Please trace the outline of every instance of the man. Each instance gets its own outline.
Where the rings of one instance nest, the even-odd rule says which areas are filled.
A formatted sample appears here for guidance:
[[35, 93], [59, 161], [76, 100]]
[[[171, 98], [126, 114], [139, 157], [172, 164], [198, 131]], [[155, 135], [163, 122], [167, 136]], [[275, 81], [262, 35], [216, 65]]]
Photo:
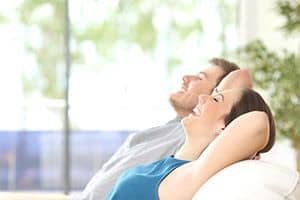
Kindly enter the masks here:
[[[184, 76], [182, 86], [180, 90], [171, 94], [169, 99], [170, 103], [177, 115], [177, 117], [166, 124], [139, 132], [130, 135], [122, 146], [117, 151], [103, 166], [91, 180], [86, 187], [80, 196], [72, 198], [78, 200], [88, 200], [104, 199], [111, 189], [122, 172], [129, 168], [133, 167], [137, 165], [152, 162], [168, 155], [173, 155], [184, 142], [184, 134], [179, 120], [192, 112], [198, 101], [198, 96], [201, 94], [210, 94], [213, 90], [225, 76], [231, 72], [240, 69], [237, 65], [224, 59], [214, 58], [210, 61], [211, 66], [195, 75], [188, 75]], [[239, 76], [245, 76], [245, 80], [249, 80], [249, 75], [241, 71]], [[227, 83], [229, 88], [231, 83]], [[236, 77], [231, 79], [236, 80]]]

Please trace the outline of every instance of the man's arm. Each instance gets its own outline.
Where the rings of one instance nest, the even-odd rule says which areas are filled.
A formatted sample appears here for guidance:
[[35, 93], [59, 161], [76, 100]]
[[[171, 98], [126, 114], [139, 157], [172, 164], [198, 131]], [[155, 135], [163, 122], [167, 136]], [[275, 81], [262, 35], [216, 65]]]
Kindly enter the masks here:
[[242, 115], [229, 124], [220, 136], [219, 136], [212, 142], [198, 159], [196, 162], [193, 174], [193, 186], [196, 188], [200, 188], [208, 179], [219, 171], [228, 166], [232, 164], [242, 160], [247, 159], [260, 150], [267, 144], [269, 136], [269, 127], [268, 116], [263, 112], [258, 111], [254, 111]]

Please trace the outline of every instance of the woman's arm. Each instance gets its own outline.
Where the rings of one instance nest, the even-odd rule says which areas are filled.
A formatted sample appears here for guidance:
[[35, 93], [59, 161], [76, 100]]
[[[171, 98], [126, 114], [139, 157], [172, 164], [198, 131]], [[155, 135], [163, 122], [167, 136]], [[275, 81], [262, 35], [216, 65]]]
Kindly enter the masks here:
[[232, 164], [242, 160], [250, 158], [253, 155], [260, 150], [267, 144], [269, 136], [269, 127], [268, 116], [263, 112], [258, 111], [254, 111], [242, 115], [229, 124], [226, 128], [206, 149], [201, 156], [197, 159], [195, 163], [195, 167], [193, 171], [193, 186], [200, 187], [212, 176], [222, 169]]

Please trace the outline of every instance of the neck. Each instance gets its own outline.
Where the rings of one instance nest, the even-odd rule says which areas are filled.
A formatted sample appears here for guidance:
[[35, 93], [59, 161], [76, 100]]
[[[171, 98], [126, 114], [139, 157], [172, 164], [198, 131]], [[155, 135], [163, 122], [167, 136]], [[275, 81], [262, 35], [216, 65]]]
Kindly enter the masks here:
[[175, 155], [175, 157], [179, 159], [193, 161], [193, 160], [197, 160], [212, 140], [209, 138], [204, 138], [196, 142], [191, 142], [191, 140], [187, 139], [183, 145]]
[[194, 148], [186, 143], [183, 144], [183, 145], [175, 155], [176, 158], [183, 160], [187, 160], [191, 161], [195, 160], [199, 157], [200, 153]]
[[182, 118], [188, 116], [192, 111], [183, 110], [176, 108], [174, 108], [175, 112], [176, 112], [177, 116]]
[[186, 135], [186, 139], [184, 144], [183, 145], [175, 155], [176, 158], [184, 160], [195, 160], [199, 158], [199, 157], [210, 143], [216, 138], [213, 127], [209, 126], [206, 125], [209, 124], [205, 122], [206, 126], [202, 126], [202, 130], [197, 130], [197, 133], [187, 133], [185, 129]]

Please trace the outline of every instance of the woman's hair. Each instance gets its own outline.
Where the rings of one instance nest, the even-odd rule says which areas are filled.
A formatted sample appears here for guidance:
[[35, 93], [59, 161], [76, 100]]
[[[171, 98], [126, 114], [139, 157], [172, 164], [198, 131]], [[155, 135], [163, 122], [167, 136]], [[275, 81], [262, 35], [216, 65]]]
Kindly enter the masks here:
[[230, 112], [225, 118], [224, 123], [225, 121], [225, 127], [232, 121], [239, 116], [245, 113], [253, 111], [262, 111], [266, 113], [268, 117], [270, 127], [269, 132], [269, 140], [266, 146], [261, 150], [257, 153], [262, 153], [267, 152], [273, 147], [275, 140], [275, 124], [273, 116], [271, 111], [269, 107], [264, 100], [258, 93], [251, 89], [242, 89], [242, 93], [239, 101], [234, 104]]

